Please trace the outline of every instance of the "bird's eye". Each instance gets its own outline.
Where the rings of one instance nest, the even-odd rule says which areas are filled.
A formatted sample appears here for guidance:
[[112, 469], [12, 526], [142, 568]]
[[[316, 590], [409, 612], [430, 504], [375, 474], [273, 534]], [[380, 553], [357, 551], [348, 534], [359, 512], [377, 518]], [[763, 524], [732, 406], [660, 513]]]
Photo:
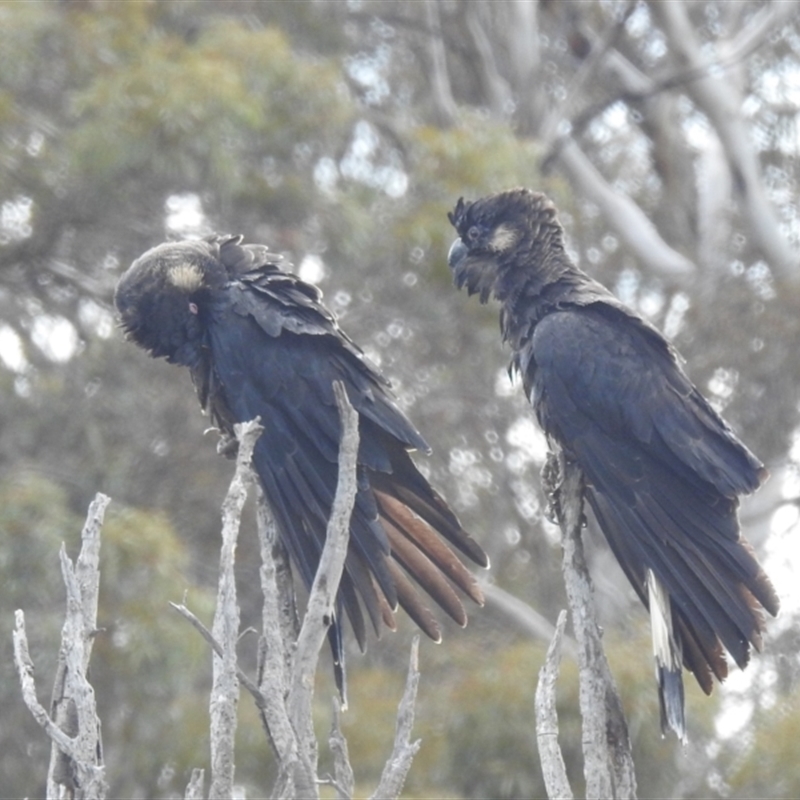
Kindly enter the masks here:
[[480, 230], [478, 226], [471, 226], [467, 232], [467, 237], [469, 241], [474, 243], [479, 239], [480, 235]]

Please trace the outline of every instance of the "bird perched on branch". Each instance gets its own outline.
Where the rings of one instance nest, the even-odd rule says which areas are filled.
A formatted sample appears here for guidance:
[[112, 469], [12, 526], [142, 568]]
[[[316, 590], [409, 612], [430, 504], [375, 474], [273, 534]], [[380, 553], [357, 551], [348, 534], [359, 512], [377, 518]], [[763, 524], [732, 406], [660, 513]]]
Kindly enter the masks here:
[[440, 627], [415, 583], [462, 627], [468, 620], [457, 590], [481, 605], [484, 599], [475, 579], [447, 544], [453, 545], [477, 564], [488, 567], [488, 556], [462, 528], [452, 511], [416, 468], [408, 451], [430, 451], [424, 439], [394, 403], [387, 381], [346, 335], [322, 303], [319, 289], [282, 270], [281, 258], [259, 244], [242, 244], [240, 236], [213, 236], [203, 240], [160, 244], [137, 259], [119, 281], [114, 298], [125, 334], [152, 355], [189, 368], [201, 404], [222, 431], [232, 436], [234, 423], [260, 417], [264, 430], [254, 450], [254, 465], [292, 562], [309, 588], [317, 571], [337, 482], [340, 424], [332, 383], [341, 380], [359, 417], [358, 488], [351, 522], [349, 547], [337, 599], [338, 613], [329, 633], [339, 688], [344, 693], [341, 611], [346, 612], [362, 651], [366, 643], [366, 616], [378, 635], [382, 623], [394, 629], [394, 612], [399, 604], [431, 639], [441, 640]]
[[738, 496], [752, 492], [768, 477], [765, 467], [740, 441], [684, 374], [675, 351], [660, 333], [572, 263], [564, 248], [563, 230], [552, 203], [543, 195], [519, 188], [467, 203], [461, 198], [449, 218], [459, 234], [447, 257], [457, 285], [486, 302], [492, 296], [501, 303], [501, 332], [513, 351], [511, 369], [521, 374], [525, 390], [543, 430], [584, 473], [584, 495], [621, 566], [651, 616], [663, 732], [670, 728], [686, 740], [681, 664], [693, 673], [705, 693], [711, 693], [714, 677], [723, 681], [728, 669], [723, 647], [743, 669], [749, 660], [750, 646], [760, 648], [763, 625], [762, 608], [775, 616], [779, 607], [777, 594], [740, 531], [737, 515]]

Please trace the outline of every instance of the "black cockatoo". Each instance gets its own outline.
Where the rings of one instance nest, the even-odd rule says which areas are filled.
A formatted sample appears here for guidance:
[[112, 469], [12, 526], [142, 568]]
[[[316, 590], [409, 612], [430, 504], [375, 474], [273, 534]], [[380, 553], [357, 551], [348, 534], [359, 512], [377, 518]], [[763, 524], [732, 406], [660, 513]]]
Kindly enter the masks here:
[[728, 674], [724, 648], [743, 669], [749, 660], [750, 646], [760, 647], [763, 628], [762, 608], [775, 615], [780, 605], [776, 592], [740, 531], [737, 513], [739, 495], [754, 492], [768, 475], [763, 465], [741, 442], [685, 375], [674, 349], [659, 332], [573, 264], [564, 247], [563, 230], [552, 203], [543, 195], [519, 188], [469, 202], [460, 201], [449, 217], [458, 234], [448, 256], [456, 284], [485, 303], [491, 296], [499, 300], [501, 330], [512, 351], [512, 369], [521, 374], [525, 390], [543, 430], [584, 473], [585, 496], [615, 556], [651, 616], [663, 731], [671, 728], [685, 741], [682, 665], [692, 672], [706, 693]]
[[283, 270], [280, 257], [258, 244], [242, 244], [240, 236], [213, 236], [203, 240], [166, 243], [149, 250], [134, 262], [119, 281], [114, 298], [125, 334], [152, 355], [189, 368], [201, 404], [222, 431], [232, 435], [232, 424], [260, 417], [264, 430], [254, 450], [254, 465], [290, 556], [303, 581], [310, 587], [318, 565], [337, 481], [340, 422], [331, 383], [341, 380], [359, 417], [358, 491], [352, 516], [349, 548], [337, 599], [339, 611], [329, 633], [340, 691], [344, 692], [341, 610], [345, 611], [362, 650], [366, 642], [365, 612], [377, 633], [383, 623], [394, 628], [394, 611], [399, 603], [430, 638], [440, 640], [440, 627], [417, 587], [421, 588], [461, 626], [468, 621], [457, 590], [482, 605], [481, 588], [447, 543], [481, 566], [489, 566], [486, 554], [461, 526], [451, 509], [414, 466], [409, 450], [429, 451], [425, 440], [392, 400], [388, 382], [344, 333], [322, 302], [318, 289]]

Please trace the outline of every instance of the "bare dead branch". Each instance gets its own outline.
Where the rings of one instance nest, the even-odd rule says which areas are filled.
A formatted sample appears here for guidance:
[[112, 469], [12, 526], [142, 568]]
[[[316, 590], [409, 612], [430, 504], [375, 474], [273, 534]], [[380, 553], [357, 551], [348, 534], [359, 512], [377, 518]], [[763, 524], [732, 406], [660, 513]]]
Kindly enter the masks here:
[[[223, 658], [224, 654], [223, 646], [216, 640], [211, 632], [193, 612], [183, 604], [178, 604], [170, 602], [169, 605], [185, 618], [192, 626], [196, 628], [201, 635], [210, 645], [218, 657]], [[237, 676], [240, 682], [251, 695], [256, 703], [258, 708], [262, 708], [265, 704], [264, 698], [259, 688], [253, 680], [237, 665]]]
[[196, 768], [192, 770], [191, 778], [184, 795], [185, 800], [203, 800], [204, 774], [204, 770]]
[[547, 795], [550, 799], [572, 800], [573, 795], [567, 775], [562, 753], [558, 741], [558, 721], [556, 705], [556, 685], [561, 657], [561, 647], [568, 613], [563, 609], [559, 615], [552, 640], [548, 648], [544, 665], [540, 670], [535, 697], [536, 725], [537, 744]]
[[234, 568], [236, 547], [242, 510], [247, 496], [247, 486], [252, 480], [250, 469], [253, 449], [262, 429], [258, 420], [233, 426], [239, 443], [235, 473], [222, 507], [222, 544], [220, 554], [220, 574], [215, 615], [212, 630], [213, 637], [221, 645], [222, 655], [214, 653], [212, 687], [210, 707], [211, 782], [209, 798], [230, 798], [233, 792], [235, 736], [239, 693], [236, 650], [239, 634], [239, 610], [237, 601]]
[[317, 573], [310, 594], [306, 613], [298, 639], [290, 692], [290, 714], [294, 729], [301, 741], [315, 741], [312, 727], [311, 704], [313, 697], [313, 683], [320, 651], [329, 627], [335, 618], [335, 601], [347, 551], [351, 515], [357, 490], [356, 469], [358, 450], [358, 414], [349, 403], [343, 385], [337, 381], [333, 385], [341, 420], [341, 436], [339, 454], [338, 484], [326, 533], [326, 539]]
[[[223, 547], [217, 619], [221, 603], [229, 607], [222, 624], [211, 633], [184, 605], [171, 604], [196, 627], [213, 648], [215, 661], [225, 662], [233, 677], [221, 688], [228, 693], [229, 713], [234, 713], [239, 682], [253, 695], [278, 760], [279, 774], [271, 796], [275, 798], [318, 798], [317, 746], [311, 713], [315, 674], [320, 650], [336, 613], [336, 597], [348, 547], [350, 519], [357, 489], [358, 415], [348, 401], [344, 387], [336, 381], [333, 386], [342, 422], [338, 483], [317, 575], [310, 593], [307, 610], [298, 635], [290, 571], [273, 516], [262, 492], [258, 492], [258, 529], [262, 557], [261, 580], [264, 597], [262, 634], [259, 643], [259, 665], [258, 686], [237, 667], [235, 655], [236, 640], [229, 637], [238, 630], [238, 610], [235, 606], [235, 588], [222, 585], [233, 580], [233, 548], [244, 496], [244, 484], [236, 480], [246, 474], [253, 444], [246, 447], [242, 431], [236, 430], [240, 441], [237, 469], [224, 509]], [[414, 702], [419, 675], [417, 668], [417, 640], [412, 649], [412, 665], [400, 710], [394, 752], [384, 771], [379, 797], [398, 796], [419, 741], [410, 742]], [[336, 774], [332, 782], [339, 797], [351, 797], [354, 783], [345, 741], [341, 731], [337, 705], [331, 738]], [[221, 752], [225, 745], [230, 759], [221, 765], [225, 769], [232, 763], [233, 745], [217, 744]], [[221, 734], [230, 738], [236, 726], [226, 724]], [[226, 775], [232, 786], [232, 769]]]
[[484, 92], [489, 99], [493, 114], [499, 119], [510, 116], [514, 108], [513, 96], [508, 83], [499, 71], [490, 39], [484, 28], [483, 16], [482, 12], [487, 11], [485, 2], [477, 2], [473, 1], [465, 5], [465, 17], [468, 30], [477, 56], [477, 63], [484, 88]]
[[609, 223], [642, 264], [655, 273], [666, 276], [685, 277], [695, 273], [696, 267], [691, 261], [669, 246], [660, 235], [655, 226], [636, 203], [629, 197], [614, 190], [581, 149], [574, 139], [566, 137], [557, 152], [559, 162], [581, 194], [597, 205]]
[[37, 699], [33, 671], [33, 663], [29, 653], [23, 612], [19, 609], [15, 615], [14, 646], [16, 667], [20, 676], [23, 699], [36, 720], [53, 742], [47, 781], [47, 797], [61, 797], [66, 790], [74, 800], [103, 800], [107, 792], [100, 731], [100, 721], [97, 715], [94, 691], [86, 676], [94, 638], [97, 631], [97, 602], [99, 586], [99, 562], [100, 534], [104, 513], [111, 498], [98, 494], [90, 505], [83, 531], [81, 551], [74, 566], [62, 544], [59, 556], [67, 594], [67, 612], [63, 627], [50, 714], [46, 712]]
[[[551, 641], [556, 632], [556, 628], [548, 619], [527, 603], [487, 580], [481, 580], [480, 586], [489, 607], [498, 610], [522, 629], [535, 638], [541, 641]], [[577, 646], [574, 640], [567, 636], [562, 638], [561, 649], [571, 658], [577, 662]]]
[[431, 89], [438, 125], [443, 128], [451, 127], [458, 118], [458, 110], [457, 105], [453, 97], [447, 65], [445, 48], [442, 36], [442, 29], [439, 11], [438, 0], [425, 0], [425, 9], [428, 28], [433, 32], [428, 41], [428, 47], [431, 65]]
[[420, 635], [416, 634], [412, 642], [407, 679], [404, 693], [399, 705], [393, 751], [384, 768], [377, 788], [371, 796], [371, 800], [393, 800], [399, 796], [412, 762], [421, 745], [421, 739], [412, 742], [410, 738], [415, 716], [415, 704], [419, 680], [418, 656]]
[[[84, 627], [85, 644], [83, 649], [84, 661], [84, 668], [88, 668], [96, 630], [99, 590], [99, 561], [102, 527], [105, 510], [110, 501], [109, 497], [98, 493], [90, 505], [82, 533], [82, 545], [75, 566], [74, 572], [81, 603]], [[72, 565], [67, 561], [67, 569], [71, 570]], [[62, 570], [65, 568], [62, 555]]]
[[294, 797], [298, 786], [302, 795], [314, 796], [316, 775], [314, 765], [300, 758], [300, 747], [288, 712], [289, 677], [291, 673], [297, 633], [297, 621], [291, 575], [284, 550], [279, 541], [275, 519], [261, 489], [257, 493], [257, 520], [261, 559], [260, 578], [263, 598], [262, 613], [262, 632], [259, 639], [258, 670], [258, 685], [264, 704], [261, 717], [275, 754], [279, 769], [279, 775], [272, 793], [273, 797]]
[[[731, 82], [720, 79], [706, 71], [703, 76], [686, 84], [686, 90], [696, 104], [708, 117], [723, 145], [740, 191], [746, 218], [754, 239], [765, 256], [783, 279], [793, 282], [800, 280], [799, 260], [781, 231], [772, 204], [766, 194], [756, 151], [753, 147], [741, 113], [742, 97]], [[702, 68], [705, 62], [699, 41], [682, 0], [666, 3], [650, 1], [649, 7], [670, 42], [670, 48], [686, 67], [695, 70]], [[746, 31], [740, 34], [741, 47], [749, 48], [771, 29], [797, 11], [797, 3], [772, 3], [768, 18], [760, 17], [755, 23], [756, 29], [752, 37]]]
[[578, 645], [580, 685], [579, 697], [583, 729], [582, 737], [587, 798], [636, 798], [636, 782], [628, 732], [617, 690], [604, 653], [600, 628], [596, 619], [592, 584], [585, 559], [581, 537], [583, 522], [583, 476], [579, 467], [558, 454], [560, 484], [553, 489], [562, 535], [563, 557], [562, 566], [575, 635]]
[[259, 484], [257, 488], [257, 520], [260, 546], [262, 550], [262, 564], [261, 581], [266, 605], [268, 595], [274, 595], [274, 602], [270, 601], [270, 609], [264, 608], [264, 619], [277, 620], [278, 626], [272, 630], [275, 634], [280, 633], [273, 645], [278, 648], [278, 639], [282, 649], [287, 675], [293, 663], [294, 649], [300, 630], [291, 566], [288, 552], [280, 537], [272, 511]]
[[15, 663], [20, 679], [23, 700], [36, 721], [59, 748], [72, 759], [77, 759], [78, 754], [73, 739], [58, 727], [38, 700], [36, 692], [34, 676], [34, 665], [30, 655], [28, 643], [23, 610], [19, 609], [15, 611], [15, 625], [13, 636]]
[[312, 587], [302, 627], [298, 635], [289, 566], [284, 549], [280, 542], [272, 513], [262, 494], [259, 498], [258, 523], [262, 559], [261, 580], [264, 597], [263, 612], [263, 631], [259, 646], [259, 686], [265, 703], [262, 716], [278, 759], [279, 775], [271, 795], [276, 798], [318, 797], [317, 772], [317, 745], [311, 713], [314, 688], [314, 679], [319, 653], [329, 626], [335, 618], [335, 600], [348, 546], [350, 517], [357, 489], [356, 466], [358, 447], [358, 415], [350, 405], [343, 387], [337, 381], [334, 390], [342, 422], [339, 458], [339, 478], [319, 567]]
[[334, 759], [334, 785], [337, 795], [337, 800], [350, 800], [354, 795], [355, 781], [353, 771], [350, 762], [347, 742], [341, 729], [341, 703], [339, 698], [334, 697], [332, 701], [332, 724], [329, 736], [329, 747]]

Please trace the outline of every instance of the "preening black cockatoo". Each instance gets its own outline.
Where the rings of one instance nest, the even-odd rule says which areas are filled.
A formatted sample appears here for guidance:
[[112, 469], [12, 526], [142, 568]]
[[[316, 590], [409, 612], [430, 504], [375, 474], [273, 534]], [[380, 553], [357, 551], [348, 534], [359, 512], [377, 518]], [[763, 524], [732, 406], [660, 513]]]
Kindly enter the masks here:
[[352, 515], [349, 548], [337, 599], [338, 613], [329, 634], [340, 689], [344, 694], [342, 612], [346, 613], [361, 649], [366, 643], [365, 613], [377, 633], [382, 624], [394, 629], [394, 612], [399, 603], [429, 637], [440, 640], [440, 628], [419, 586], [462, 627], [468, 620], [458, 592], [482, 605], [484, 599], [475, 579], [451, 549], [450, 544], [481, 566], [489, 566], [486, 554], [462, 527], [451, 509], [416, 468], [408, 451], [429, 449], [423, 438], [393, 401], [387, 381], [344, 333], [322, 302], [318, 289], [283, 270], [280, 257], [258, 244], [242, 244], [239, 236], [213, 236], [203, 240], [166, 243], [153, 248], [136, 260], [119, 281], [115, 301], [126, 336], [154, 356], [189, 368], [201, 404], [221, 431], [232, 435], [232, 424], [260, 417], [264, 430], [254, 450], [254, 465], [292, 561], [306, 585], [310, 586], [317, 570], [337, 481], [340, 422], [331, 384], [340, 380], [359, 416], [358, 490]]

